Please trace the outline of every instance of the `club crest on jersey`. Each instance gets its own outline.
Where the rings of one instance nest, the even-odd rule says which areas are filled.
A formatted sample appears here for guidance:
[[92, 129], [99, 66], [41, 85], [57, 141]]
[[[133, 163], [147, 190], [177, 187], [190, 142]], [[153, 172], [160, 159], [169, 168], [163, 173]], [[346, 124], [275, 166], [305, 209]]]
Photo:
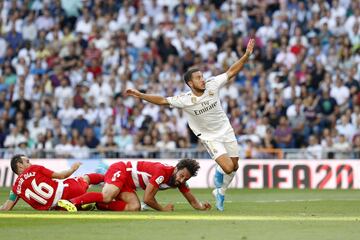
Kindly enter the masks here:
[[196, 97], [191, 97], [191, 101], [192, 103], [196, 103]]
[[156, 183], [160, 185], [164, 180], [164, 177], [163, 176], [159, 176], [155, 181]]
[[214, 92], [213, 91], [209, 91], [209, 96], [213, 96], [214, 94]]

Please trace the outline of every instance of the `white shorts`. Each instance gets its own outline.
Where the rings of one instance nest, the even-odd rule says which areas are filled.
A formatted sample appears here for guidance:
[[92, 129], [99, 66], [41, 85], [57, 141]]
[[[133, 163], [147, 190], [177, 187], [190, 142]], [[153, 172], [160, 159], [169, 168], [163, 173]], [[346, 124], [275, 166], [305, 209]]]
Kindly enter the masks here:
[[220, 156], [226, 154], [228, 154], [229, 157], [239, 157], [239, 149], [237, 141], [229, 142], [223, 142], [213, 141], [203, 140], [201, 141], [213, 160], [217, 159]]

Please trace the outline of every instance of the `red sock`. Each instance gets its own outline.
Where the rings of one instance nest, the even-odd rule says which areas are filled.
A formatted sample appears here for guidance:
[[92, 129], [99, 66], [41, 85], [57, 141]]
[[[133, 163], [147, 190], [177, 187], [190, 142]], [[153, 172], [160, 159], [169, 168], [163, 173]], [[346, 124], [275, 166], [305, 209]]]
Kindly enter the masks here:
[[103, 202], [103, 196], [101, 192], [88, 192], [78, 197], [70, 199], [71, 202], [76, 205], [80, 205], [89, 203], [98, 202]]
[[96, 173], [89, 173], [91, 174], [86, 174], [89, 178], [90, 179], [90, 183], [89, 184], [97, 185], [98, 184], [104, 181], [104, 175]]
[[113, 201], [109, 203], [97, 203], [97, 205], [96, 205], [99, 210], [103, 210], [116, 211], [124, 211], [125, 207], [126, 207], [127, 203], [123, 201]]

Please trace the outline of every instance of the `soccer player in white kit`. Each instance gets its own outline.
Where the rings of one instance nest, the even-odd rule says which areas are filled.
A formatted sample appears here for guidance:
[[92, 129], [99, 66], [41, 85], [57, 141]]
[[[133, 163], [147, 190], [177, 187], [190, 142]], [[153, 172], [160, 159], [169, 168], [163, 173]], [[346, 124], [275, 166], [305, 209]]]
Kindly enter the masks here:
[[225, 192], [235, 175], [238, 168], [239, 152], [238, 144], [235, 136], [234, 131], [226, 114], [222, 108], [219, 97], [219, 89], [223, 86], [232, 78], [238, 74], [249, 57], [252, 54], [255, 43], [255, 39], [250, 39], [247, 46], [246, 53], [237, 61], [224, 73], [217, 76], [211, 77], [205, 80], [201, 71], [195, 68], [189, 69], [184, 75], [184, 79], [191, 91], [177, 96], [165, 98], [161, 96], [142, 93], [134, 89], [127, 89], [125, 94], [142, 99], [154, 104], [161, 105], [168, 105], [183, 109], [184, 113], [187, 118], [190, 127], [196, 136], [198, 136], [212, 158], [217, 162], [218, 166], [216, 169], [214, 181], [216, 188], [213, 192], [216, 202], [216, 208], [222, 212], [224, 209]]

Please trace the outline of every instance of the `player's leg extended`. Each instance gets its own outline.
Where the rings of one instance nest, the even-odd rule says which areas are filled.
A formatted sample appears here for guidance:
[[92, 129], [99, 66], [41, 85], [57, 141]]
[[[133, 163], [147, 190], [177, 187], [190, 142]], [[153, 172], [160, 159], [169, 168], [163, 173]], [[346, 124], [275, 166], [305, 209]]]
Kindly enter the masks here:
[[[237, 142], [233, 142], [225, 143], [216, 143], [218, 149], [222, 152], [224, 148], [227, 153], [219, 156], [214, 160], [219, 164], [216, 169], [215, 174], [214, 180], [216, 188], [213, 192], [213, 194], [216, 200], [216, 206], [218, 210], [223, 211], [224, 207], [225, 193], [227, 189], [232, 181], [235, 175], [238, 168], [238, 147]], [[232, 170], [230, 173], [226, 174], [223, 167], [224, 165], [228, 167], [232, 166]], [[232, 165], [228, 163], [231, 161]]]
[[222, 173], [226, 173], [227, 174], [233, 172], [234, 168], [234, 165], [228, 154], [228, 153], [224, 145], [224, 143], [220, 142], [203, 140], [202, 142], [212, 159], [214, 159], [220, 167], [222, 169]]
[[220, 211], [224, 211], [225, 191], [223, 187], [225, 182], [228, 183], [229, 179], [230, 179], [233, 172], [229, 173], [231, 174], [226, 174], [224, 170], [223, 171], [223, 166], [227, 166], [230, 170], [231, 165], [233, 168], [233, 163], [231, 159], [228, 155], [229, 154], [223, 154], [215, 159], [215, 160], [218, 164], [218, 165], [215, 172], [214, 181], [216, 187], [213, 192], [216, 202], [216, 208]]
[[[70, 178], [65, 180], [64, 183], [66, 186], [63, 192], [62, 199], [58, 201], [57, 205], [62, 208], [67, 210], [68, 211], [73, 212], [77, 211], [77, 207], [78, 206], [69, 200], [74, 199], [74, 202], [79, 201], [85, 200], [86, 201], [90, 198], [92, 199], [89, 201], [93, 201], [93, 196], [88, 196], [92, 194], [94, 194], [92, 193], [86, 193], [87, 190], [89, 186], [89, 177], [85, 176], [85, 179], [84, 177], [74, 178]], [[95, 193], [96, 195], [99, 193]], [[83, 210], [85, 209], [80, 209]]]
[[88, 173], [89, 181], [94, 182], [98, 182], [102, 180], [105, 182], [104, 186], [101, 193], [95, 192], [90, 192], [83, 195], [77, 198], [70, 199], [76, 205], [81, 205], [89, 203], [98, 202], [96, 203], [103, 202], [108, 203], [112, 201], [120, 192], [120, 190], [123, 186], [126, 181], [126, 165], [122, 162], [118, 162], [110, 166], [103, 179], [102, 179], [101, 175], [89, 174]]
[[238, 162], [239, 158], [237, 157], [231, 157], [232, 162], [233, 160], [234, 166], [234, 170], [233, 172], [229, 174], [225, 174], [223, 180], [223, 182], [221, 187], [221, 191], [224, 195], [225, 193], [225, 192], [228, 188], [233, 179], [236, 174], [236, 172], [238, 168]]
[[234, 167], [233, 172], [224, 175], [223, 181], [220, 192], [223, 194], [225, 194], [225, 192], [228, 188], [234, 177], [239, 166], [238, 163], [239, 157], [239, 150], [238, 145], [236, 141], [232, 142], [224, 143], [224, 146], [232, 162]]
[[135, 192], [123, 192], [118, 195], [115, 200], [110, 202], [111, 203], [98, 203], [96, 207], [100, 210], [119, 211], [139, 211], [140, 209], [140, 202]]
[[70, 200], [74, 205], [79, 206], [85, 204], [97, 202], [103, 202], [107, 203], [111, 201], [119, 194], [120, 190], [120, 188], [112, 184], [106, 183], [105, 182], [104, 188], [103, 186], [102, 192], [89, 192], [82, 195], [81, 196], [70, 199]]
[[221, 168], [223, 172], [223, 173], [228, 174], [232, 173], [234, 170], [235, 166], [232, 160], [227, 153], [216, 158], [215, 160], [217, 163]]

